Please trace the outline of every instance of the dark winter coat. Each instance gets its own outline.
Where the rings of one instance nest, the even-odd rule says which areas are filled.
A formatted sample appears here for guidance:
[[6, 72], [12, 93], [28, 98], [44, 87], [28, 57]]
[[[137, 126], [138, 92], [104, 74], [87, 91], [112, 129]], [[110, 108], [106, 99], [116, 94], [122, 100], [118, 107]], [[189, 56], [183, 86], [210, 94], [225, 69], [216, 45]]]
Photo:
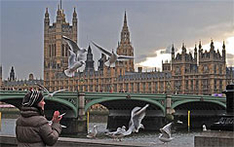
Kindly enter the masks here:
[[55, 144], [58, 139], [59, 135], [60, 134], [62, 129], [60, 124], [58, 123], [54, 123], [51, 125], [49, 125], [48, 121], [44, 116], [40, 115], [39, 111], [37, 108], [33, 107], [22, 107], [21, 112], [21, 116], [17, 119], [16, 124], [16, 137], [18, 141], [18, 146], [23, 147], [34, 146], [32, 147], [39, 146], [44, 146], [49, 145], [51, 146]]

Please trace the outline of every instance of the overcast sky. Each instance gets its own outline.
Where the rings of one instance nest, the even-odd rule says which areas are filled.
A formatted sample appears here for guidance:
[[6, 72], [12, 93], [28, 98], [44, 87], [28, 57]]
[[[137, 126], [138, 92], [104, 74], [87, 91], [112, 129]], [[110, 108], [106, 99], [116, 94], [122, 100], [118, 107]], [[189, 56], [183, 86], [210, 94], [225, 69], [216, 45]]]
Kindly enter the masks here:
[[[135, 51], [135, 66], [144, 66], [144, 69], [150, 70], [156, 67], [160, 70], [162, 60], [170, 59], [169, 53], [172, 42], [180, 53], [182, 42], [186, 45], [187, 49], [194, 48], [195, 44], [201, 40], [203, 45], [203, 49], [208, 50], [211, 39], [215, 41], [215, 47], [221, 52], [223, 39], [226, 43], [227, 57], [227, 62], [228, 66], [234, 66], [234, 0], [153, 0], [149, 1], [133, 0], [125, 0], [121, 1], [113, 0], [63, 0], [62, 5], [66, 16], [66, 20], [71, 23], [73, 9], [75, 6], [78, 16], [78, 43], [80, 47], [87, 48], [90, 40], [92, 40], [106, 49], [116, 49], [118, 41], [120, 40], [120, 34], [123, 25], [124, 11], [127, 10], [127, 18], [132, 45]], [[8, 79], [11, 66], [15, 67], [16, 75], [18, 79], [28, 79], [29, 73], [33, 73], [36, 78], [43, 78], [43, 27], [45, 10], [48, 6], [50, 17], [50, 22], [54, 23], [59, 0], [0, 0], [1, 2], [1, 55], [0, 59], [3, 70], [3, 79]], [[95, 66], [97, 65], [97, 61], [100, 57], [100, 52], [93, 46], [91, 46], [94, 54]]]

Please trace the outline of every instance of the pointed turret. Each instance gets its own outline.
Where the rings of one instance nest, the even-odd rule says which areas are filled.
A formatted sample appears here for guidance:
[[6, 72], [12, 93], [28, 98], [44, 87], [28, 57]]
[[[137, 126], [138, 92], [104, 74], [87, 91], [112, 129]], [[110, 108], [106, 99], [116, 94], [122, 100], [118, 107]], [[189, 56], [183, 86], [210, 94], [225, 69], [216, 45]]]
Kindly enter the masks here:
[[194, 62], [197, 63], [197, 47], [195, 42], [194, 55]]
[[199, 46], [199, 50], [202, 48], [201, 41], [200, 39], [199, 44], [198, 48]]
[[224, 64], [226, 61], [226, 52], [225, 45], [225, 41], [223, 41], [222, 52], [222, 57]]
[[73, 38], [76, 42], [77, 40], [77, 36], [76, 38], [77, 34], [77, 17], [76, 8], [74, 7], [73, 15], [72, 22], [73, 28], [72, 29], [74, 34]]
[[175, 53], [174, 44], [172, 44], [171, 53], [171, 57], [173, 61], [175, 57]]
[[127, 17], [126, 12], [125, 10], [124, 21], [124, 26], [128, 27], [127, 26]]
[[182, 54], [185, 54], [186, 53], [186, 49], [184, 43], [182, 45]]
[[74, 8], [73, 15], [73, 19], [77, 17], [76, 8], [75, 6]]
[[15, 76], [14, 67], [12, 66], [10, 74], [10, 78], [9, 79], [10, 81], [14, 81], [15, 80]]
[[48, 7], [46, 9], [45, 18], [49, 18]]
[[87, 60], [84, 62], [86, 62], [85, 71], [94, 71], [94, 63], [92, 51], [90, 46], [89, 44], [87, 56]]
[[74, 6], [73, 16], [72, 20], [73, 26], [77, 26], [77, 17], [76, 8]]
[[44, 23], [45, 26], [49, 26], [50, 20], [49, 19], [49, 15], [48, 8], [47, 6], [45, 14]]
[[124, 19], [124, 23], [121, 34], [121, 42], [125, 42], [130, 44], [130, 34], [128, 29], [127, 20], [127, 15], [125, 10]]
[[214, 51], [214, 44], [213, 39], [211, 39], [210, 48], [211, 51]]
[[[130, 39], [130, 34], [127, 23], [127, 14], [125, 10], [124, 17], [124, 23], [122, 28], [121, 35], [120, 44], [118, 46], [117, 50], [117, 54], [121, 55], [130, 56], [134, 56], [134, 50], [131, 44]], [[125, 67], [126, 71], [128, 71], [133, 72], [134, 70], [134, 59], [132, 59], [125, 61], [121, 61], [121, 64], [126, 66]], [[118, 61], [117, 66], [120, 65]]]
[[201, 39], [199, 42], [199, 47], [198, 45], [199, 49], [199, 59], [200, 61], [201, 57], [203, 51], [201, 43]]
[[62, 21], [62, 12], [59, 5], [58, 6], [56, 20], [56, 22], [59, 23]]

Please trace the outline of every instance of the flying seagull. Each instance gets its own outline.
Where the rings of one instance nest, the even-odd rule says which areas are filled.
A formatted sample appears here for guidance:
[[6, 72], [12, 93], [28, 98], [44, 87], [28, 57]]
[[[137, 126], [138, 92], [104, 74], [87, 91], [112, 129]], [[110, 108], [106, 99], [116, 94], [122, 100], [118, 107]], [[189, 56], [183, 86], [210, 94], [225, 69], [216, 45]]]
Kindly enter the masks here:
[[107, 50], [101, 47], [92, 41], [91, 41], [94, 46], [95, 46], [105, 54], [109, 57], [107, 61], [105, 63], [106, 66], [111, 67], [115, 67], [115, 62], [118, 61], [122, 61], [131, 59], [135, 59], [134, 58], [133, 56], [129, 56], [119, 55], [115, 52], [112, 50], [112, 52], [110, 52]]
[[51, 93], [42, 85], [37, 83], [35, 84], [38, 85], [47, 95], [44, 97], [52, 97], [57, 93], [68, 90], [66, 89], [62, 89], [55, 91]]
[[160, 128], [160, 132], [161, 132], [159, 136], [159, 140], [165, 143], [168, 142], [169, 142], [174, 139], [171, 137], [171, 129], [172, 123], [173, 122], [169, 123], [162, 128]]
[[65, 36], [62, 36], [62, 37], [68, 44], [71, 50], [75, 53], [77, 60], [78, 61], [82, 61], [80, 60], [85, 61], [85, 53], [88, 51], [86, 49], [82, 49], [78, 47], [77, 43], [72, 40], [69, 38]]
[[95, 124], [92, 129], [88, 132], [87, 138], [95, 138], [98, 132], [97, 130], [97, 126]]
[[144, 130], [144, 127], [142, 123], [141, 123], [146, 114], [146, 110], [149, 105], [150, 104], [146, 104], [143, 108], [139, 107], [135, 107], [132, 111], [131, 114], [131, 119], [130, 119], [128, 132], [130, 131], [138, 133], [140, 128], [143, 128]]
[[65, 75], [68, 77], [73, 77], [75, 76], [75, 72], [78, 68], [82, 67], [85, 63], [85, 61], [81, 60], [77, 60], [76, 54], [71, 50], [69, 50], [70, 54], [69, 58], [68, 59], [68, 69], [64, 70]]
[[82, 49], [78, 47], [77, 43], [72, 40], [69, 38], [65, 36], [62, 36], [62, 37], [68, 44], [70, 48], [69, 50], [70, 54], [69, 58], [68, 59], [68, 70], [67, 68], [64, 72], [67, 77], [73, 77], [75, 75], [75, 71], [79, 68], [83, 66], [85, 63], [85, 55], [87, 51], [86, 49]]

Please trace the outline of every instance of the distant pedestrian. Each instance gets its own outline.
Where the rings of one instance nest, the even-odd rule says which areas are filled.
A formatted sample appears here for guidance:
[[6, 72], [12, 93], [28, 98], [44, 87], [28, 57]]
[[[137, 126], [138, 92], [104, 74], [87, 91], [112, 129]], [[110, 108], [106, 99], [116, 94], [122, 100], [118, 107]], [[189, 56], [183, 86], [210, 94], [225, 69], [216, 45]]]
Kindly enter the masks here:
[[22, 103], [22, 107], [20, 113], [20, 117], [17, 119], [16, 124], [16, 137], [18, 141], [18, 146], [21, 147], [33, 147], [44, 146], [48, 145], [51, 146], [55, 144], [58, 139], [60, 133], [61, 133], [62, 129], [60, 123], [60, 119], [61, 121], [62, 117], [59, 117], [59, 111], [55, 111], [53, 117], [52, 121], [52, 125], [49, 125], [48, 120], [45, 118], [44, 113], [44, 108], [45, 102], [42, 93], [36, 90], [31, 89], [25, 96], [23, 99]]

